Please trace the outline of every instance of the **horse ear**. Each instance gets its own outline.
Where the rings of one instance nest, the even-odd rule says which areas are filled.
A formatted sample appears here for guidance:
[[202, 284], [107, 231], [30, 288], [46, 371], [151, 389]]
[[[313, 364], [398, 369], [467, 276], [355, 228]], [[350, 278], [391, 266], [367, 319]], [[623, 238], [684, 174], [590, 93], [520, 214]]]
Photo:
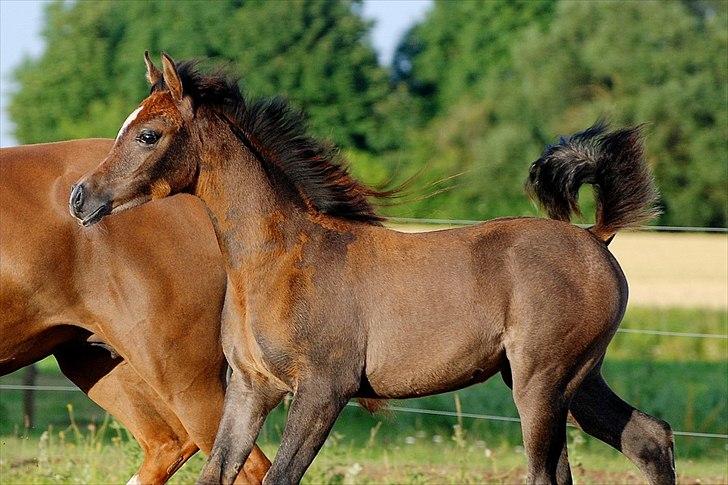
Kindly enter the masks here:
[[182, 100], [183, 94], [183, 89], [181, 79], [180, 79], [174, 62], [171, 57], [162, 51], [163, 76], [165, 84], [168, 88], [174, 100], [178, 102]]
[[162, 78], [162, 74], [150, 59], [149, 52], [145, 50], [144, 57], [147, 71], [146, 73], [146, 77], [149, 83], [153, 86], [157, 84]]

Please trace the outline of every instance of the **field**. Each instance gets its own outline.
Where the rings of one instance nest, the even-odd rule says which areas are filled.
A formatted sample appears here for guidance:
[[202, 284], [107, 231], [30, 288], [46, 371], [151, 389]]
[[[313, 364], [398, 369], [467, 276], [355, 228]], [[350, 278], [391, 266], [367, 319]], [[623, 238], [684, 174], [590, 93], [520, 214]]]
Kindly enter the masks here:
[[[458, 409], [465, 413], [517, 417], [508, 388], [496, 377], [484, 384], [453, 393], [416, 400], [393, 402], [391, 406], [455, 412], [455, 416], [428, 415], [392, 410], [373, 417], [353, 405], [343, 412], [329, 440], [305, 479], [309, 483], [521, 483], [525, 465], [518, 423], [458, 416]], [[140, 462], [140, 451], [128, 435], [80, 392], [37, 392], [36, 426], [30, 430], [23, 427], [20, 391], [2, 390], [0, 394], [0, 483], [122, 483], [131, 476]], [[609, 383], [623, 398], [645, 411], [668, 421], [674, 430], [728, 435], [728, 339], [618, 333], [610, 346], [603, 371]], [[633, 299], [621, 328], [722, 335], [728, 333], [726, 309], [726, 236], [679, 236], [638, 233], [619, 235], [613, 246], [631, 282]], [[576, 483], [642, 483], [641, 477], [627, 460], [610, 448], [575, 429], [569, 429], [569, 452]], [[677, 469], [682, 483], [728, 483], [728, 439], [676, 436]], [[272, 457], [281, 433], [285, 411], [285, 404], [271, 414], [261, 436], [261, 445]], [[50, 359], [41, 363], [38, 385], [68, 385]], [[199, 470], [203, 457], [197, 456], [176, 475], [173, 483], [191, 483]], [[20, 374], [0, 377], [0, 384], [19, 384]]]

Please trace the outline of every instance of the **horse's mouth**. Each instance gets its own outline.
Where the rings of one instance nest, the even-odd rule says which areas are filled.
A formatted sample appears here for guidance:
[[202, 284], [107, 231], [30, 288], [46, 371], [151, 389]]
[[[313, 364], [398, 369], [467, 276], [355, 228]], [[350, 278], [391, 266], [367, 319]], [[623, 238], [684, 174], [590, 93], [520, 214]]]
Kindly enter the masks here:
[[135, 207], [144, 203], [150, 200], [150, 196], [140, 196], [117, 205], [110, 201], [105, 203], [100, 206], [87, 216], [79, 221], [84, 227], [88, 227], [97, 223], [108, 215], [116, 214]]
[[83, 226], [87, 227], [97, 223], [107, 215], [111, 213], [111, 204], [112, 203], [108, 202], [101, 205], [86, 217], [80, 221]]

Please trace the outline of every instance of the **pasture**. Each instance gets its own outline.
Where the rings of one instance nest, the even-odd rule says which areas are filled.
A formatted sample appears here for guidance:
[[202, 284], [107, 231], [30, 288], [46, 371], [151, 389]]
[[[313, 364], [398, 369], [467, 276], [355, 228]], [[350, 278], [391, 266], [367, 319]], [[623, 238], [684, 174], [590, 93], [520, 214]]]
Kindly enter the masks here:
[[[518, 416], [509, 391], [498, 376], [486, 383], [457, 392], [415, 400], [391, 403], [394, 409], [373, 417], [353, 406], [346, 408], [306, 479], [310, 483], [479, 483], [485, 479], [498, 483], [521, 482], [526, 468], [518, 423], [474, 418], [468, 415]], [[32, 430], [23, 428], [21, 391], [3, 389], [0, 393], [0, 480], [4, 483], [121, 483], [130, 477], [140, 461], [140, 451], [127, 434], [79, 391], [37, 391], [36, 425]], [[634, 297], [621, 329], [727, 335], [726, 298], [726, 235], [682, 235], [627, 232], [618, 236], [613, 247], [628, 276]], [[724, 338], [699, 338], [619, 332], [608, 349], [604, 375], [617, 394], [646, 411], [671, 423], [673, 430], [728, 435], [728, 340]], [[569, 449], [576, 483], [641, 483], [641, 477], [622, 455], [573, 428], [569, 432]], [[677, 470], [682, 483], [728, 483], [728, 440], [720, 438], [680, 436], [676, 436]], [[261, 437], [261, 446], [272, 456], [282, 432], [286, 403], [270, 415]], [[38, 386], [69, 386], [51, 359], [41, 362]], [[196, 456], [173, 478], [173, 483], [190, 483], [201, 468], [202, 457]], [[445, 411], [454, 415], [419, 414], [397, 408]], [[1, 385], [20, 384], [18, 373], [0, 378]], [[644, 285], [652, 291], [639, 291]]]

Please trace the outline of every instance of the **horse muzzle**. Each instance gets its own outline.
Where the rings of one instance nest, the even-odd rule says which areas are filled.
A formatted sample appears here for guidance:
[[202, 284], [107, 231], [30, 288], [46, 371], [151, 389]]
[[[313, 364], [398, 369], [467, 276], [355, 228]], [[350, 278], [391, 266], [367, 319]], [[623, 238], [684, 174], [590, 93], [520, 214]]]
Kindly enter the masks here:
[[111, 199], [100, 198], [89, 194], [88, 188], [85, 183], [78, 183], [72, 187], [71, 193], [69, 199], [69, 213], [79, 221], [82, 226], [90, 226], [100, 221], [102, 218], [111, 213], [112, 207], [112, 203]]

